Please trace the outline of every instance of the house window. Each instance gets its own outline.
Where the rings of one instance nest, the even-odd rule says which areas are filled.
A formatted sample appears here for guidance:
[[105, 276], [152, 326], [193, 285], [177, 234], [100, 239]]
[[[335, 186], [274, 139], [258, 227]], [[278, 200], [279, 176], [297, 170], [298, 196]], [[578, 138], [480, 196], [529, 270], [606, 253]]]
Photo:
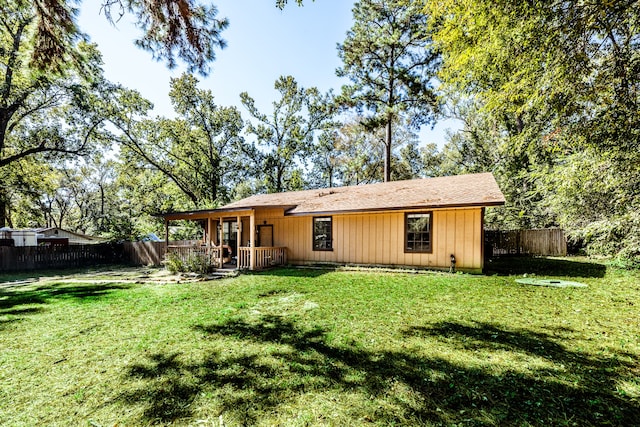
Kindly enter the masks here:
[[432, 212], [423, 212], [421, 213], [405, 213], [405, 252], [424, 253], [432, 253]]
[[332, 250], [332, 217], [313, 217], [313, 250], [319, 250], [317, 251], [328, 250]]

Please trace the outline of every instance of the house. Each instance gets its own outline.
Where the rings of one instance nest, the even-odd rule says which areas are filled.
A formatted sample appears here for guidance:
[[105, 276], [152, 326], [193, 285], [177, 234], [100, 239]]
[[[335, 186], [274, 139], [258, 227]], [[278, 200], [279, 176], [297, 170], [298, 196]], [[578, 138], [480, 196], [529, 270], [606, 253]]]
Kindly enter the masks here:
[[[167, 242], [169, 222], [175, 220], [193, 220], [202, 222], [204, 230], [202, 246], [222, 267], [226, 258], [234, 258], [236, 268], [258, 269], [279, 264], [317, 265], [322, 264], [363, 265], [449, 269], [454, 258], [456, 268], [465, 271], [481, 271], [483, 267], [483, 220], [485, 207], [504, 205], [505, 199], [491, 173], [421, 179], [303, 191], [256, 195], [237, 201], [216, 209], [164, 214]], [[169, 246], [168, 252], [180, 250]]]
[[80, 245], [102, 243], [106, 240], [99, 237], [93, 236], [56, 227], [47, 227], [45, 228], [39, 228], [35, 229], [39, 241], [50, 243], [56, 241], [53, 239], [67, 239], [69, 245]]
[[2, 246], [12, 246], [19, 247], [32, 246], [36, 246], [37, 244], [36, 232], [31, 229], [13, 229], [6, 227], [0, 228], [0, 241]]

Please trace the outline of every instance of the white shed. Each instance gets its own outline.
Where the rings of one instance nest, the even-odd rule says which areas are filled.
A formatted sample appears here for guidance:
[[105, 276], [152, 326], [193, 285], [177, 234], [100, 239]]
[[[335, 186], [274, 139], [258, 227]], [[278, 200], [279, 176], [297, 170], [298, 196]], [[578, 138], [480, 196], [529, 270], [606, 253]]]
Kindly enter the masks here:
[[17, 247], [32, 246], [37, 246], [36, 230], [11, 230], [11, 237], [14, 241], [14, 245]]

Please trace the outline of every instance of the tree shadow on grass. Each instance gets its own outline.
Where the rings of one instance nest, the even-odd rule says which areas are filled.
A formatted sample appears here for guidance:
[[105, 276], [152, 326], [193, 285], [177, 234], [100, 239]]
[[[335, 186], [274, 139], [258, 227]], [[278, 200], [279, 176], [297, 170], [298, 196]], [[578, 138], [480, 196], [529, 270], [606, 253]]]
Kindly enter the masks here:
[[335, 268], [326, 267], [328, 268], [316, 267], [303, 266], [299, 267], [275, 267], [273, 268], [255, 272], [248, 272], [245, 274], [250, 274], [264, 276], [289, 277], [308, 278], [314, 278], [335, 271]]
[[68, 267], [48, 269], [43, 269], [20, 271], [4, 271], [0, 272], [0, 285], [5, 284], [10, 284], [15, 281], [53, 279], [63, 276], [89, 274], [112, 275], [120, 275], [123, 270], [135, 268], [130, 265], [120, 264], [115, 264], [101, 265], [100, 264], [90, 267]]
[[[466, 352], [473, 349], [495, 350], [497, 356], [506, 351], [524, 357], [543, 357], [548, 363], [522, 371], [474, 366], [439, 357], [430, 357], [407, 350], [374, 351], [358, 346], [336, 346], [327, 342], [327, 331], [320, 328], [300, 328], [291, 319], [275, 316], [265, 316], [256, 321], [235, 320], [220, 324], [196, 326], [209, 339], [235, 339], [234, 352], [209, 354], [202, 362], [184, 363], [178, 355], [155, 354], [147, 361], [130, 367], [126, 375], [134, 381], [145, 380], [138, 388], [124, 394], [121, 399], [129, 404], [144, 405], [144, 423], [170, 423], [193, 415], [192, 403], [203, 393], [215, 394], [219, 411], [238, 424], [251, 425], [276, 412], [281, 405], [294, 404], [306, 393], [333, 393], [337, 407], [343, 408], [347, 403], [341, 401], [341, 396], [359, 396], [363, 406], [343, 415], [352, 424], [364, 423], [418, 425], [425, 424], [506, 425], [634, 425], [640, 417], [640, 408], [634, 399], [617, 391], [619, 381], [631, 381], [638, 359], [636, 355], [623, 354], [597, 357], [569, 350], [548, 334], [523, 330], [506, 330], [490, 323], [469, 325], [450, 323], [413, 327], [399, 333], [406, 340], [442, 340], [456, 351]], [[237, 354], [250, 344], [260, 345], [258, 354]]]
[[127, 289], [133, 286], [128, 284], [115, 284], [96, 284], [76, 285], [56, 284], [40, 286], [16, 286], [8, 288], [0, 288], [0, 316], [7, 316], [10, 318], [4, 322], [7, 323], [17, 320], [13, 316], [23, 316], [35, 314], [43, 311], [45, 305], [53, 303], [57, 300], [73, 298], [74, 299], [87, 300], [101, 298], [116, 290]]
[[39, 313], [43, 311], [43, 309], [39, 307], [30, 307], [32, 308], [10, 309], [0, 309], [0, 331], [7, 325], [17, 322], [21, 320], [27, 315], [31, 315]]
[[579, 278], [601, 278], [605, 276], [607, 267], [601, 263], [539, 257], [523, 257], [509, 257], [493, 258], [486, 262], [484, 272], [488, 275], [513, 275], [532, 274], [548, 276], [557, 276]]

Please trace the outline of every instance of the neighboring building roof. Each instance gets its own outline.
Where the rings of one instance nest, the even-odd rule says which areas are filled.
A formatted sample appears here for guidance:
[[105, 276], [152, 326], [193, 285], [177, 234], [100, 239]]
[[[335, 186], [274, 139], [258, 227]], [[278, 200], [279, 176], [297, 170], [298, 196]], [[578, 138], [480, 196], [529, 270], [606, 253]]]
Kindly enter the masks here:
[[202, 212], [225, 212], [249, 209], [274, 207], [285, 208], [285, 215], [301, 215], [367, 211], [444, 208], [452, 207], [491, 206], [503, 205], [506, 201], [491, 173], [463, 175], [399, 181], [363, 185], [256, 195], [234, 202], [217, 209]]
[[33, 229], [36, 233], [43, 234], [46, 236], [68, 237], [70, 242], [94, 242], [96, 243], [104, 241], [105, 239], [95, 236], [88, 235], [64, 229], [57, 227], [46, 227], [42, 228]]

